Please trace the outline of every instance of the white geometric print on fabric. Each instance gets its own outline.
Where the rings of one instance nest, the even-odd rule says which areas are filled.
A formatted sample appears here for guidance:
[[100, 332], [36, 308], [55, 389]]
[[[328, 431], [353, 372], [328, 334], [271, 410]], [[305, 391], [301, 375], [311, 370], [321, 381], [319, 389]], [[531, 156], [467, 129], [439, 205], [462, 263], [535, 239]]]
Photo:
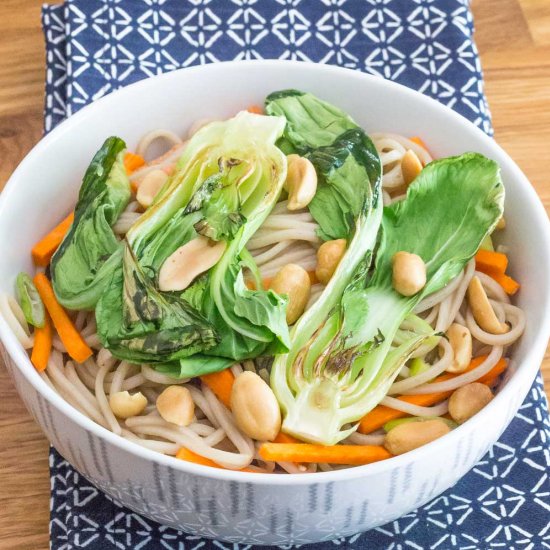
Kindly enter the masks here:
[[[472, 18], [467, 0], [180, 0], [71, 0], [63, 6], [44, 7], [43, 18], [47, 47], [45, 127], [47, 131], [91, 101], [136, 80], [186, 66], [233, 59], [271, 58], [307, 60], [346, 66], [394, 80], [432, 96], [467, 117], [487, 133], [492, 133], [477, 51], [472, 39]], [[417, 510], [370, 532], [310, 546], [317, 549], [460, 549], [465, 550], [510, 549], [537, 550], [550, 547], [550, 421], [540, 376], [512, 423], [488, 454], [456, 485]], [[253, 546], [214, 542], [165, 527], [120, 506], [87, 481], [52, 449], [50, 456], [51, 482], [51, 544], [53, 550], [168, 549], [195, 549], [248, 550]], [[93, 471], [95, 458], [67, 449], [84, 471]], [[166, 498], [179, 510], [186, 507], [168, 485]], [[117, 489], [139, 500], [140, 488], [129, 485]], [[422, 487], [422, 494], [430, 495], [433, 487]], [[325, 496], [323, 506], [330, 508], [330, 494]], [[274, 531], [285, 526], [271, 525], [265, 527]], [[233, 514], [233, 510], [221, 511], [220, 516]], [[205, 509], [200, 513], [208, 519], [210, 511]]]

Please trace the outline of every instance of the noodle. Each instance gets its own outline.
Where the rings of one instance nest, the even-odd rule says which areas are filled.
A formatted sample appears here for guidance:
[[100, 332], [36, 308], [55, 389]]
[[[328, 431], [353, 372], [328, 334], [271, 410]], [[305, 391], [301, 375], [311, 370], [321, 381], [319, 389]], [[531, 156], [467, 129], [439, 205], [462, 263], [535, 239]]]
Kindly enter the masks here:
[[452, 364], [453, 358], [453, 351], [447, 339], [441, 337], [439, 345], [443, 350], [443, 354], [440, 359], [427, 370], [415, 376], [409, 377], [404, 380], [395, 383], [389, 388], [388, 395], [401, 394], [431, 380], [446, 370]]
[[172, 146], [181, 144], [183, 141], [180, 137], [170, 130], [162, 129], [158, 129], [150, 132], [143, 136], [139, 142], [136, 149], [136, 153], [141, 156], [146, 158], [148, 150], [154, 141], [163, 140], [167, 142]]
[[448, 412], [448, 403], [445, 401], [437, 405], [430, 407], [425, 407], [412, 404], [386, 395], [380, 402], [383, 405], [402, 412], [415, 416], [440, 416]]
[[22, 311], [16, 300], [7, 294], [0, 294], [0, 311], [12, 331], [25, 350], [26, 349], [32, 348], [34, 340], [30, 333], [29, 328]]
[[456, 376], [448, 381], [428, 383], [403, 393], [408, 394], [427, 394], [439, 392], [451, 391], [469, 383], [474, 382], [489, 372], [496, 364], [502, 356], [503, 350], [502, 346], [494, 346], [487, 358], [476, 368], [468, 372]]

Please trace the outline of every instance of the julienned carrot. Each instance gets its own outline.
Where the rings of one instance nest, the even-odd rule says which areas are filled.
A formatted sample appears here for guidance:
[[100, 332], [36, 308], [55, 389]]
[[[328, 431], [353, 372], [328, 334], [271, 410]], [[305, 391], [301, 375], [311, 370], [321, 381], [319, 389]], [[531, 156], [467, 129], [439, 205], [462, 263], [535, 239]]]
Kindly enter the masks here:
[[[358, 429], [359, 433], [368, 434], [382, 427], [389, 421], [409, 416], [407, 413], [381, 405], [378, 405], [363, 417], [360, 422]], [[397, 399], [408, 403], [420, 406], [428, 406], [433, 405], [451, 395], [452, 391], [440, 392], [430, 394], [401, 396]], [[440, 377], [435, 380], [439, 382], [443, 381]]]
[[493, 270], [502, 274], [505, 273], [508, 263], [508, 259], [506, 255], [498, 252], [488, 250], [480, 249], [475, 256], [476, 267], [479, 271], [486, 272], [486, 270]]
[[344, 445], [327, 446], [301, 443], [297, 444], [285, 443], [263, 443], [259, 449], [259, 456], [266, 461], [285, 462], [318, 463], [343, 464], [356, 465], [372, 463], [394, 456], [381, 446]]
[[249, 112], [255, 114], [264, 114], [264, 110], [261, 106], [257, 105], [252, 105], [247, 108], [248, 113]]
[[412, 136], [414, 137], [409, 137], [409, 140], [412, 141], [423, 148], [427, 151], [428, 151], [428, 149], [426, 145], [423, 141], [419, 136]]
[[301, 443], [300, 441], [289, 435], [282, 432], [279, 432], [275, 438], [273, 439], [273, 443], [297, 444]]
[[501, 272], [494, 269], [479, 269], [484, 273], [494, 279], [503, 289], [507, 294], [512, 295], [516, 293], [520, 289], [520, 284], [511, 277]]
[[145, 159], [141, 156], [131, 152], [127, 152], [124, 157], [124, 165], [128, 174], [130, 174], [145, 164]]
[[229, 368], [218, 372], [207, 374], [200, 377], [202, 381], [208, 386], [226, 407], [230, 408], [230, 402], [231, 392], [234, 380], [234, 376]]
[[494, 367], [486, 374], [477, 380], [476, 382], [482, 383], [488, 386], [493, 386], [498, 380], [500, 376], [506, 369], [508, 364], [505, 359], [500, 359]]
[[55, 251], [56, 251], [73, 222], [74, 218], [74, 214], [72, 211], [68, 216], [53, 229], [42, 239], [34, 245], [31, 252], [34, 263], [39, 266], [44, 267], [48, 265]]
[[[183, 447], [179, 449], [176, 455], [176, 458], [190, 462], [203, 465], [221, 469], [226, 469], [226, 468], [207, 458], [199, 455]], [[255, 470], [246, 467], [236, 471], [256, 473], [262, 473]]]
[[79, 363], [82, 363], [92, 355], [92, 351], [79, 333], [63, 308], [58, 302], [56, 298], [50, 282], [46, 276], [42, 273], [37, 273], [33, 280], [35, 285], [57, 331], [70, 357]]
[[[382, 405], [378, 405], [361, 419], [358, 431], [364, 434], [370, 433], [382, 427], [388, 422], [392, 420], [409, 416], [408, 414]], [[411, 395], [401, 396], [397, 398], [400, 400], [412, 404], [422, 406], [430, 406], [435, 404], [450, 396], [453, 392], [452, 390], [444, 392], [436, 392], [431, 394]], [[505, 360], [501, 359], [489, 372], [477, 381], [492, 386], [498, 378], [506, 368], [507, 364]], [[488, 356], [481, 356], [473, 359], [465, 372], [471, 371], [480, 365]], [[436, 378], [433, 382], [441, 382], [455, 378], [459, 374], [454, 374], [446, 373]]]
[[52, 345], [52, 325], [48, 314], [46, 314], [43, 328], [35, 328], [34, 335], [34, 344], [31, 356], [31, 362], [40, 373], [45, 370], [51, 353]]

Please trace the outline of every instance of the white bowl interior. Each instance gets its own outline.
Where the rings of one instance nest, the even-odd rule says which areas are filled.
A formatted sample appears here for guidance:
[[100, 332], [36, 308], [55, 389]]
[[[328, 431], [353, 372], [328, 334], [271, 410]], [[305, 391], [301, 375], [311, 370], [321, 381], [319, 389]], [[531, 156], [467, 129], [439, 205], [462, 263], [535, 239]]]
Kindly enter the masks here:
[[[277, 89], [296, 88], [312, 92], [346, 110], [368, 131], [391, 131], [409, 136], [418, 135], [425, 141], [434, 157], [454, 155], [469, 151], [478, 151], [499, 162], [506, 189], [506, 216], [508, 224], [500, 240], [510, 247], [511, 274], [523, 284], [516, 301], [526, 312], [528, 328], [514, 351], [513, 376], [534, 377], [546, 345], [549, 329], [550, 295], [548, 290], [550, 278], [550, 243], [547, 217], [533, 189], [518, 168], [495, 143], [463, 118], [429, 99], [395, 84], [347, 70], [288, 62], [252, 62], [248, 63], [228, 63], [180, 71], [139, 83], [99, 101], [76, 115], [39, 143], [15, 172], [0, 199], [0, 291], [12, 292], [16, 274], [23, 270], [31, 272], [30, 250], [33, 244], [73, 208], [83, 173], [94, 153], [108, 135], [120, 135], [133, 148], [144, 133], [162, 127], [183, 135], [188, 127], [199, 118], [226, 118], [249, 105], [261, 103], [267, 94]], [[17, 365], [36, 388], [45, 386], [28, 360], [20, 359]], [[20, 348], [2, 321], [0, 334], [11, 356]], [[346, 474], [335, 472], [335, 477]]]

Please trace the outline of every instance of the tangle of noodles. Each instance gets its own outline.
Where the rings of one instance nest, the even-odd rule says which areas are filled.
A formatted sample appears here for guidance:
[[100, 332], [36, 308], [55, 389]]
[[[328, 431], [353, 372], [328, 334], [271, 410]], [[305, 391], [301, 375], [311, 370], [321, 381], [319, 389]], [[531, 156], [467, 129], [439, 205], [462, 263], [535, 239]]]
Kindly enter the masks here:
[[[53, 340], [53, 349], [46, 372], [40, 374], [43, 380], [79, 411], [100, 425], [141, 446], [168, 455], [175, 455], [181, 446], [228, 469], [250, 468], [260, 472], [287, 472], [292, 474], [334, 470], [339, 467], [321, 463], [305, 465], [286, 462], [263, 462], [257, 453], [258, 444], [239, 430], [231, 413], [207, 386], [194, 380], [176, 380], [145, 365], [137, 365], [115, 359], [108, 350], [102, 349], [96, 331], [94, 313], [81, 311], [73, 314], [74, 324], [96, 353], [82, 365], [76, 365], [66, 357], [65, 348], [56, 334]], [[488, 356], [477, 368], [443, 382], [429, 383], [453, 363], [453, 351], [448, 341], [442, 337], [437, 345], [422, 346], [413, 356], [422, 358], [429, 364], [426, 371], [411, 377], [409, 367], [404, 366], [381, 403], [406, 414], [418, 416], [440, 416], [448, 412], [447, 400], [428, 407], [413, 405], [391, 396], [450, 391], [476, 380], [488, 373], [525, 329], [525, 316], [521, 309], [510, 304], [509, 298], [497, 282], [482, 273], [477, 273], [473, 259], [459, 275], [444, 288], [421, 301], [413, 311], [439, 332], [445, 332], [454, 321], [466, 325], [472, 334], [474, 354]], [[317, 225], [308, 210], [289, 212], [284, 197], [276, 205], [262, 226], [248, 243], [248, 249], [256, 261], [263, 278], [273, 277], [285, 264], [295, 263], [310, 271], [315, 271], [317, 249], [322, 243], [317, 234]], [[382, 160], [384, 205], [402, 199], [406, 190], [400, 161], [409, 148], [415, 152], [424, 165], [432, 160], [430, 154], [417, 143], [405, 137], [388, 133], [378, 133], [371, 136]], [[209, 121], [201, 120], [192, 125], [185, 139], [168, 130], [155, 130], [142, 137], [136, 151], [148, 160], [161, 142], [168, 150], [133, 173], [130, 179], [138, 185], [148, 172], [159, 168], [170, 173], [186, 145], [185, 140]], [[190, 425], [182, 427], [169, 423], [158, 414], [154, 403], [166, 385], [181, 385], [189, 390], [195, 406], [195, 417]], [[498, 318], [511, 326], [510, 331], [502, 335], [489, 334], [477, 324], [465, 298], [468, 285], [474, 274], [479, 277]], [[0, 312], [24, 348], [33, 348], [33, 336], [19, 305], [12, 296], [0, 295]], [[109, 404], [109, 396], [120, 391], [140, 391], [149, 402], [143, 414], [122, 420], [115, 417]], [[116, 234], [121, 239], [141, 215], [139, 204], [133, 199], [113, 227]], [[367, 435], [354, 433], [343, 442], [352, 445], [381, 445], [385, 436], [383, 430]], [[249, 359], [230, 368], [236, 377], [244, 371], [253, 371], [269, 382], [269, 369]], [[324, 287], [318, 283], [312, 285], [308, 308], [318, 299]]]

